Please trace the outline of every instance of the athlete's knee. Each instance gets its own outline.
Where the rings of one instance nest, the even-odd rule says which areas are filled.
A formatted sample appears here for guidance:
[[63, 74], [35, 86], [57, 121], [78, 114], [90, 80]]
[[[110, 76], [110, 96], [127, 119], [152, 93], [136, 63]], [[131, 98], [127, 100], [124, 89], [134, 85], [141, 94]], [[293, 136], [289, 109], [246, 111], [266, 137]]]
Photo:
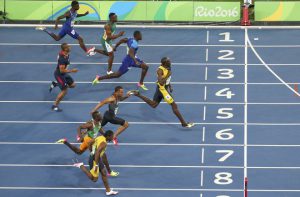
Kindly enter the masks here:
[[68, 87], [71, 88], [75, 88], [77, 86], [75, 85], [77, 84], [73, 83]]
[[141, 68], [142, 66], [142, 69], [147, 71], [149, 67], [147, 64], [143, 63], [142, 62]]
[[78, 39], [78, 41], [82, 43], [83, 42], [83, 38], [79, 36], [77, 39]]
[[122, 126], [126, 128], [130, 127], [129, 126], [129, 124], [126, 120], [125, 122]]
[[113, 52], [109, 52], [108, 55], [110, 58], [114, 58], [114, 52], [112, 51]]

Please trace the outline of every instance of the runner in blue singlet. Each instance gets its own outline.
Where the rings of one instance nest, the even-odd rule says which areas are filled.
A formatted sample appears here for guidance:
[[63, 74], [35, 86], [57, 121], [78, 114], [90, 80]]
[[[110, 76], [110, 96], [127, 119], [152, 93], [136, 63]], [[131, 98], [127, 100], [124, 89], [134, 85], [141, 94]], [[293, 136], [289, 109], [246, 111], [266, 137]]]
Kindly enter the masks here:
[[78, 14], [77, 11], [78, 11], [80, 7], [78, 1], [72, 1], [71, 5], [71, 9], [64, 14], [58, 17], [55, 22], [55, 27], [53, 28], [57, 29], [59, 20], [66, 18], [66, 20], [62, 27], [62, 28], [58, 35], [54, 34], [54, 33], [49, 31], [44, 27], [38, 27], [35, 29], [40, 30], [41, 30], [45, 32], [51, 36], [54, 40], [58, 41], [60, 40], [67, 34], [73, 38], [78, 40], [79, 43], [81, 48], [86, 52], [88, 56], [95, 55], [94, 49], [96, 48], [94, 47], [87, 49], [84, 43], [83, 39], [73, 28], [75, 21], [76, 18], [88, 15], [89, 13], [88, 11], [83, 14]]

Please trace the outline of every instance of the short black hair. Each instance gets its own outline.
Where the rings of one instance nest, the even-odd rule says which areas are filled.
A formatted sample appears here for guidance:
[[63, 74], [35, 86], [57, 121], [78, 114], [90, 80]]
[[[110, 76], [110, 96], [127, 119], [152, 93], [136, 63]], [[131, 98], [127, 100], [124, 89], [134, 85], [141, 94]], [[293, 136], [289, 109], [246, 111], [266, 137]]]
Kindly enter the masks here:
[[164, 56], [161, 60], [161, 64], [165, 64], [166, 61], [170, 59], [171, 58], [165, 57]]
[[109, 14], [109, 18], [113, 17], [113, 16], [117, 14], [112, 12], [110, 13]]
[[113, 136], [114, 132], [112, 130], [108, 130], [104, 133], [104, 137], [106, 137]]
[[61, 45], [61, 49], [64, 50], [65, 46], [69, 44], [66, 43], [62, 43]]
[[120, 91], [118, 90], [123, 89], [123, 87], [121, 86], [116, 86], [115, 88], [115, 92]]
[[137, 30], [135, 32], [134, 30], [133, 36], [136, 37], [136, 36], [141, 34], [141, 32]]
[[96, 111], [92, 113], [92, 118], [95, 119], [98, 114], [101, 115], [99, 111]]
[[75, 0], [71, 2], [71, 5], [72, 7], [79, 4], [78, 1]]

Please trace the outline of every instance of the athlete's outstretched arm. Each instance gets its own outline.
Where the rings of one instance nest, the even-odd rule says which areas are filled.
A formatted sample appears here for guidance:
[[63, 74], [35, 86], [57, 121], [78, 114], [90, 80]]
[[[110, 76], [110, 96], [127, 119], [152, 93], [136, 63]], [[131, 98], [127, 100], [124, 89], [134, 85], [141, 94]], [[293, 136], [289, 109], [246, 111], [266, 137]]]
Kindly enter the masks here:
[[66, 13], [56, 18], [55, 25], [55, 27], [53, 28], [57, 29], [59, 20], [63, 19], [67, 17], [70, 17], [70, 12], [68, 11], [66, 12], [64, 12]]
[[109, 25], [105, 25], [104, 28], [106, 32], [107, 37], [109, 40], [113, 40], [118, 38], [124, 35], [124, 34], [126, 32], [122, 31], [117, 34], [112, 34], [112, 33], [111, 29]]
[[77, 134], [80, 138], [80, 141], [84, 140], [83, 139], [83, 137], [86, 132], [84, 133], [82, 133], [82, 130], [84, 130], [88, 129], [92, 127], [92, 124], [90, 123], [85, 123], [81, 125], [80, 125], [77, 130]]
[[114, 50], [115, 52], [117, 48], [122, 44], [127, 42], [128, 40], [128, 38], [124, 38], [120, 40], [119, 41], [116, 45], [115, 44]]
[[87, 11], [83, 14], [77, 14], [77, 18], [80, 17], [88, 15], [90, 13]]
[[109, 103], [114, 101], [115, 100], [110, 97], [107, 98], [102, 101], [98, 103], [100, 104], [96, 104], [98, 105], [91, 111], [91, 114], [98, 110], [99, 109], [106, 104], [110, 104]]

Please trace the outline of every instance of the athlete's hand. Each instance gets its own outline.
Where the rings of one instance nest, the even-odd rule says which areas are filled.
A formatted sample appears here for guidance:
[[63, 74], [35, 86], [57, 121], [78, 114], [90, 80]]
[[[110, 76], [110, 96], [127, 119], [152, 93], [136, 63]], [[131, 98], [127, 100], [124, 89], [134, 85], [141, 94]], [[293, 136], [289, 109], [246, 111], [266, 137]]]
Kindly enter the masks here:
[[126, 32], [122, 31], [120, 32], [119, 32], [118, 36], [119, 34], [119, 38], [120, 37], [124, 35], [125, 33]]
[[133, 94], [129, 94], [132, 92], [131, 91], [129, 91], [125, 94], [129, 97]]
[[73, 73], [77, 73], [78, 71], [79, 70], [75, 68], [70, 71]]
[[86, 11], [84, 15], [85, 15], [85, 16], [89, 14], [89, 11]]

